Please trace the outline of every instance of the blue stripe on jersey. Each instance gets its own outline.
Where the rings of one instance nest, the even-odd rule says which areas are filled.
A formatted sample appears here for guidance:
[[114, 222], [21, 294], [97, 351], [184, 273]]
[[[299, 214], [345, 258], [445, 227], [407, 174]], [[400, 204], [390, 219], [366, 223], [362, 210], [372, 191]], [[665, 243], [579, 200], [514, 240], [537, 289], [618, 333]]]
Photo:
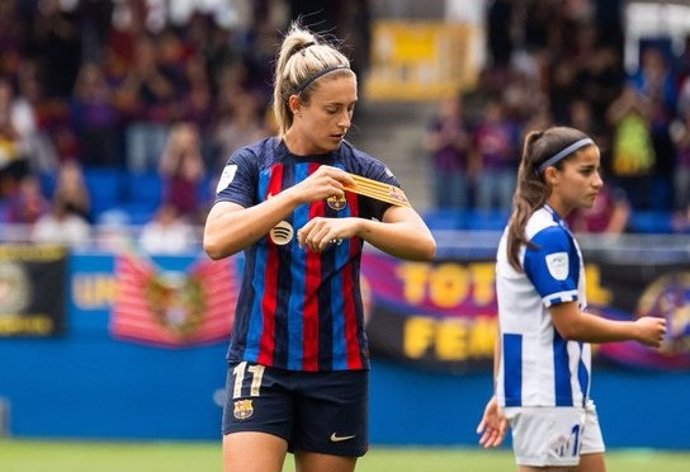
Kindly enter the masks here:
[[571, 375], [569, 367], [569, 358], [567, 350], [567, 343], [554, 328], [553, 352], [554, 366], [555, 400], [557, 406], [573, 406], [573, 399], [571, 383]]
[[580, 359], [578, 363], [578, 378], [583, 397], [583, 407], [589, 395], [589, 373], [585, 364], [582, 359], [583, 343], [581, 342], [579, 343], [580, 351]]
[[[245, 316], [235, 316], [231, 336], [231, 342], [228, 351], [228, 359], [234, 353], [241, 358], [243, 358], [246, 347], [249, 317]], [[254, 294], [251, 277], [246, 274], [254, 274], [255, 260], [253, 253], [256, 247], [249, 247], [245, 255], [243, 273], [241, 281], [242, 284], [237, 303], [237, 307], [242, 307], [247, 303], [246, 300], [253, 300]]]
[[[319, 370], [333, 370], [333, 357], [333, 330], [332, 326], [333, 318], [331, 310], [331, 300], [330, 281], [334, 272], [335, 246], [327, 249], [321, 258], [321, 276], [322, 286], [319, 291], [318, 304], [319, 315], [318, 332], [318, 366]], [[325, 217], [335, 217], [326, 210]]]
[[[344, 308], [342, 271], [335, 272], [336, 275], [332, 277], [330, 286], [331, 290], [331, 312], [333, 317], [332, 321], [333, 351], [333, 369], [337, 370], [342, 369], [347, 369], [347, 358]], [[340, 268], [344, 267], [349, 259], [351, 239], [346, 239], [339, 245], [334, 248], [335, 256], [335, 267]], [[348, 204], [345, 209], [341, 210], [344, 214], [343, 217], [351, 217], [351, 209]]]
[[[266, 270], [267, 252], [266, 245], [259, 242], [256, 244], [255, 263], [253, 275], [253, 284], [255, 296], [251, 308], [244, 360], [256, 362], [258, 358], [261, 336], [263, 328], [263, 321], [261, 305], [262, 295], [264, 293], [265, 283], [264, 279]], [[260, 173], [258, 187], [258, 201], [262, 201], [266, 194], [270, 178], [270, 172], [265, 171]]]
[[[297, 314], [303, 312], [305, 293], [306, 248], [299, 247], [299, 245], [292, 243], [292, 258], [291, 273], [292, 283], [288, 305], [288, 313]], [[302, 370], [303, 352], [303, 320], [301, 316], [288, 316], [287, 322], [288, 326], [288, 353], [287, 368], [293, 370]], [[304, 204], [297, 207], [293, 213], [293, 226], [295, 233], [309, 222], [309, 204]], [[303, 163], [294, 165], [294, 184], [298, 183], [309, 177], [309, 163]]]
[[[278, 278], [277, 283], [274, 328], [275, 333], [273, 366], [280, 368], [287, 368], [289, 356], [289, 350], [288, 341], [290, 338], [289, 327], [287, 322], [282, 321], [289, 319], [289, 299], [294, 281], [291, 275], [292, 259], [292, 251], [288, 252], [285, 248], [279, 248]], [[291, 187], [295, 184], [293, 166], [285, 165], [282, 168], [282, 175], [281, 190]], [[298, 227], [294, 226], [294, 221], [291, 215], [285, 219], [293, 226], [295, 238]], [[291, 248], [298, 247], [297, 243], [293, 241]]]
[[507, 407], [516, 406], [521, 406], [522, 402], [521, 394], [522, 392], [522, 335], [518, 334], [504, 334], [503, 337], [504, 375], [504, 392], [505, 402]]

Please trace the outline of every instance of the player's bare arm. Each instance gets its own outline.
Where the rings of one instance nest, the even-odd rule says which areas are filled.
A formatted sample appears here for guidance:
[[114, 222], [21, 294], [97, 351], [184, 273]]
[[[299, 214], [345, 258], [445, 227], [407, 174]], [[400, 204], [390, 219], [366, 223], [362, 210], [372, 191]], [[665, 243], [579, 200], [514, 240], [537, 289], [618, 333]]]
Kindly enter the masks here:
[[549, 310], [554, 325], [561, 336], [568, 339], [595, 343], [634, 340], [646, 345], [659, 348], [663, 339], [666, 331], [666, 319], [651, 317], [645, 317], [632, 321], [614, 321], [584, 312], [580, 312], [575, 301], [552, 306]]
[[430, 260], [435, 256], [436, 248], [436, 243], [430, 231], [419, 215], [412, 208], [393, 206], [387, 209], [383, 217], [383, 221], [367, 220], [362, 220], [357, 235], [372, 245], [389, 254], [404, 259], [426, 261]]

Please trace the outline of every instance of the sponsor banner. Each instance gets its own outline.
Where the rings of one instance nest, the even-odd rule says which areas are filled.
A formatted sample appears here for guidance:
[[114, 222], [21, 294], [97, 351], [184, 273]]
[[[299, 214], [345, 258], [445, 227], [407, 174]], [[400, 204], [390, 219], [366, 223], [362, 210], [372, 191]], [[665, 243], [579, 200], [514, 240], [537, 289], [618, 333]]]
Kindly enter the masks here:
[[599, 313], [609, 318], [628, 320], [644, 316], [664, 317], [667, 321], [667, 336], [660, 350], [652, 350], [634, 342], [608, 343], [601, 346], [599, 350], [600, 357], [625, 365], [655, 369], [690, 370], [690, 264], [665, 264], [643, 265], [630, 264], [607, 267], [602, 273], [602, 280], [614, 295], [610, 304], [595, 308]]
[[61, 334], [65, 328], [65, 287], [67, 264], [67, 251], [64, 247], [52, 245], [19, 245], [1, 244], [0, 249], [0, 338], [21, 336], [38, 337], [50, 336]]
[[[435, 369], [456, 372], [491, 369], [497, 325], [497, 308], [494, 283], [494, 260], [455, 259], [424, 263], [400, 261], [380, 253], [369, 252], [363, 255], [362, 274], [367, 314], [367, 329], [372, 353]], [[597, 348], [595, 359], [610, 361], [620, 365], [668, 370], [690, 369], [690, 264], [619, 264], [601, 255], [586, 255], [588, 311], [612, 319], [633, 320], [640, 316], [660, 316], [668, 319], [669, 333], [662, 349], [657, 351], [632, 342], [603, 344]]]
[[227, 340], [232, 326], [238, 289], [234, 268], [233, 259], [214, 261], [203, 259], [196, 260], [191, 266], [182, 271], [163, 270], [148, 260], [131, 255], [116, 256], [115, 265], [115, 277], [116, 283], [115, 298], [110, 321], [110, 331], [114, 337], [125, 340], [168, 347], [178, 347], [204, 344]]

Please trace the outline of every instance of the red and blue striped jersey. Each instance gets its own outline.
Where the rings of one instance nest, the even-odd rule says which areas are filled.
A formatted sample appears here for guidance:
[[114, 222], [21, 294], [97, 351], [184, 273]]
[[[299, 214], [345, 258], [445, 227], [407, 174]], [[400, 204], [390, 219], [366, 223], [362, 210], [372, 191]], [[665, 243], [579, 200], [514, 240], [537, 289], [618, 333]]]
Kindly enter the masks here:
[[[367, 369], [369, 365], [367, 341], [364, 329], [360, 284], [360, 263], [363, 241], [356, 237], [332, 245], [320, 253], [298, 246], [296, 234], [313, 217], [343, 218], [352, 217], [381, 219], [389, 204], [347, 192], [344, 200], [328, 199], [301, 205], [257, 242], [246, 249], [243, 277], [228, 355], [228, 361], [246, 361], [279, 368], [302, 371], [322, 371]], [[399, 186], [397, 179], [381, 162], [343, 142], [337, 150], [324, 155], [298, 156], [290, 154], [282, 140], [274, 137], [265, 139], [237, 151], [230, 158], [219, 181], [216, 201], [236, 202], [246, 208], [258, 204], [305, 179], [323, 165], [329, 165], [372, 179]]]

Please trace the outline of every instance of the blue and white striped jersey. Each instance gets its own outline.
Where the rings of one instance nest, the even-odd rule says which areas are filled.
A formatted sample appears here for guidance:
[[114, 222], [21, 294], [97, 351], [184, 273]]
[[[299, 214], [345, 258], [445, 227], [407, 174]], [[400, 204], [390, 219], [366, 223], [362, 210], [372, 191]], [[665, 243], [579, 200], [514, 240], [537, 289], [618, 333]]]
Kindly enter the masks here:
[[581, 253], [576, 241], [559, 216], [549, 206], [543, 206], [531, 216], [526, 227], [526, 237], [535, 247], [523, 247], [520, 252], [520, 260], [525, 272], [518, 272], [508, 263], [507, 244], [507, 229], [501, 239], [497, 253], [496, 280], [500, 330], [501, 354], [496, 387], [497, 398], [501, 406], [568, 406], [583, 405], [589, 395], [591, 366], [591, 352], [589, 343], [563, 340], [552, 323], [548, 308], [561, 303], [575, 301], [582, 311], [586, 306], [584, 268]]

